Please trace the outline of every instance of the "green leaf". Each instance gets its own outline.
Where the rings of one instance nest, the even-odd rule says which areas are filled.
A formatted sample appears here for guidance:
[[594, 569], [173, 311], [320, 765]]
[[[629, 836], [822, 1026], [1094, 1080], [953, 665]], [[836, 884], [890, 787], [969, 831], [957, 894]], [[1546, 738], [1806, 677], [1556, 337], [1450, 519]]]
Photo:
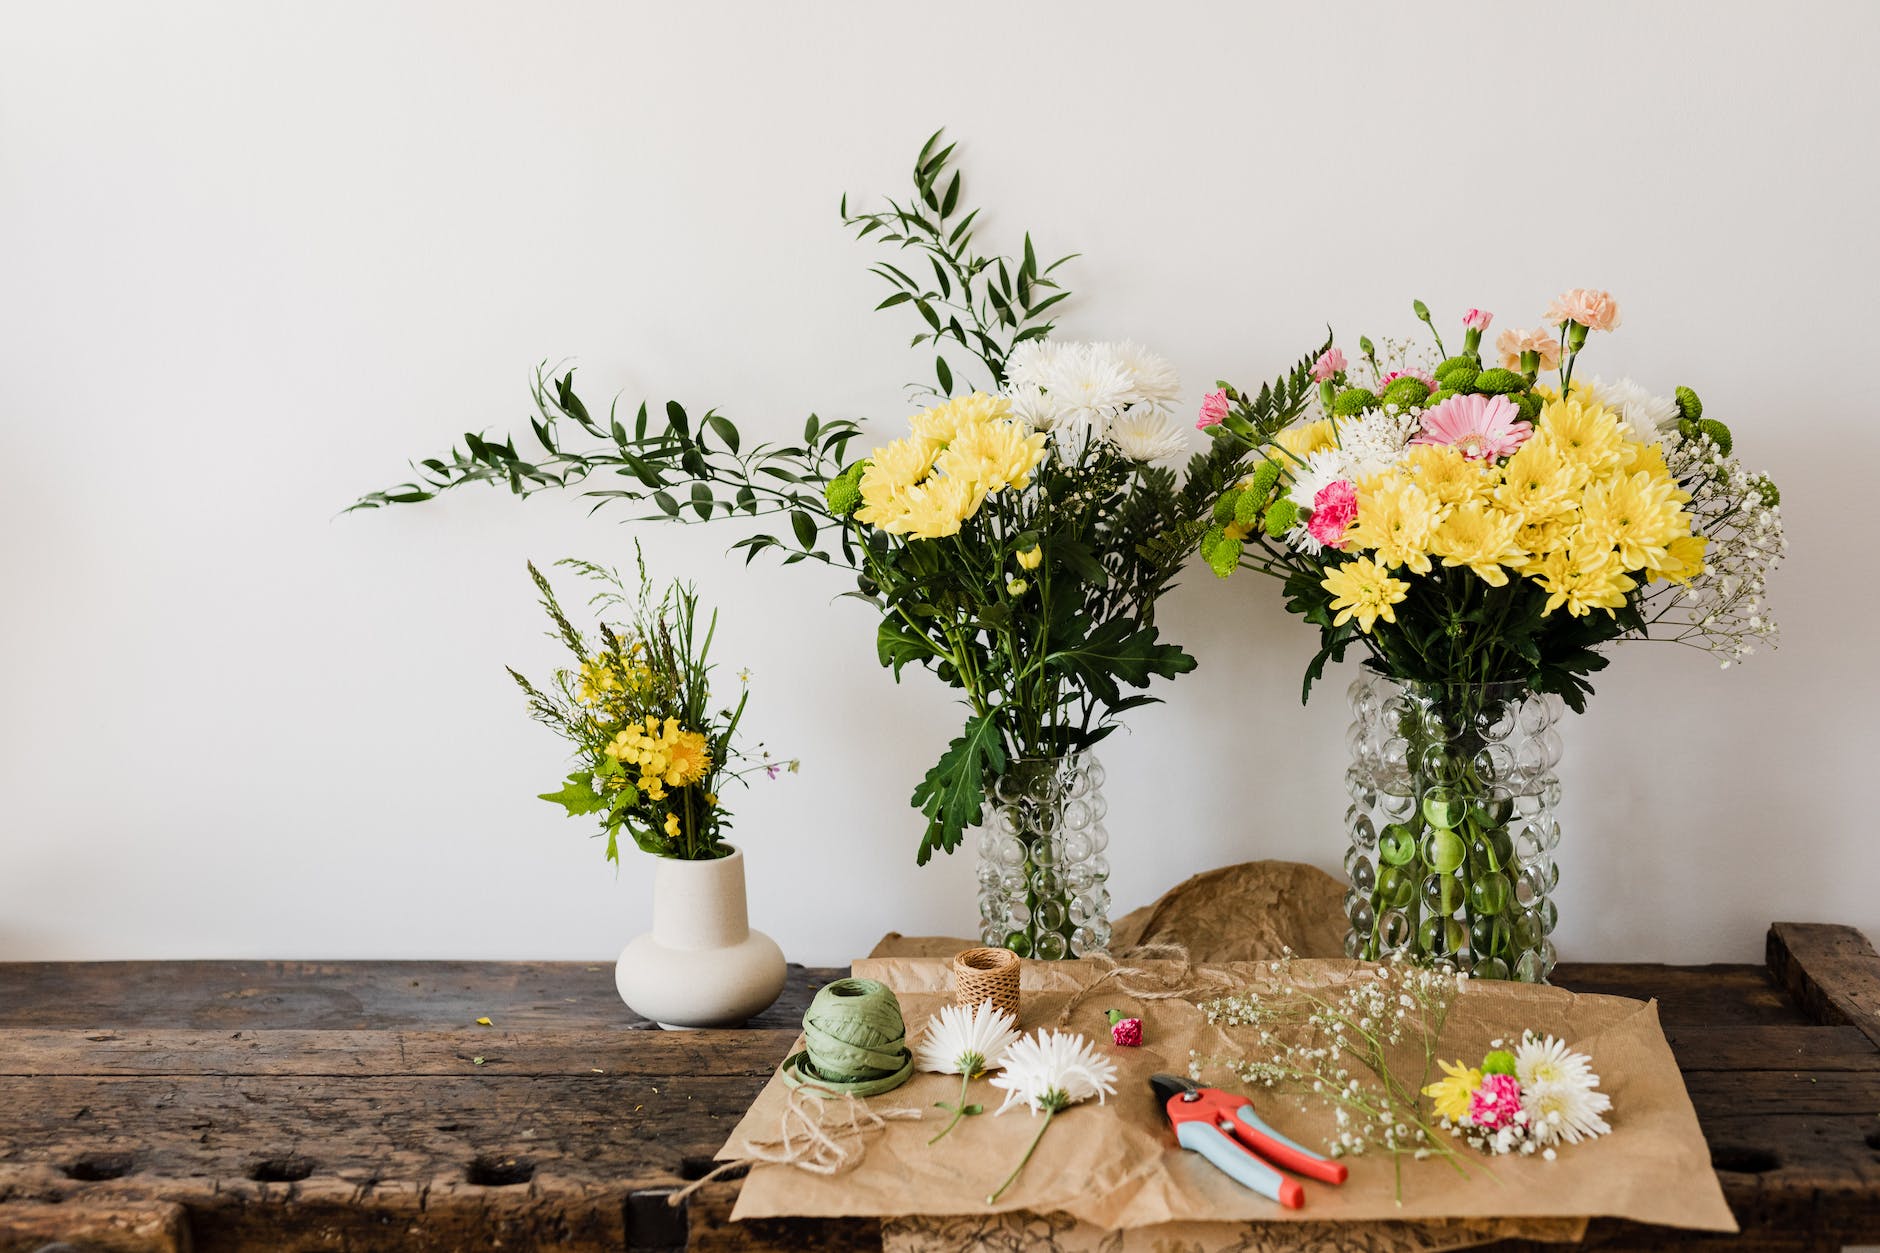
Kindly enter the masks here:
[[680, 508], [678, 503], [668, 492], [661, 490], [653, 493], [653, 499], [657, 507], [668, 517], [677, 518]]
[[720, 415], [713, 413], [707, 415], [706, 421], [709, 426], [735, 455], [739, 450], [740, 444], [740, 434], [734, 423]]
[[924, 639], [893, 618], [883, 618], [878, 626], [877, 649], [879, 662], [885, 668], [891, 668], [897, 683], [906, 664], [923, 662], [934, 655], [934, 650]]
[[701, 520], [710, 520], [714, 500], [712, 491], [703, 483], [694, 483], [691, 492], [691, 505], [694, 511]]
[[929, 820], [917, 856], [917, 863], [925, 865], [936, 848], [949, 852], [958, 846], [965, 830], [981, 819], [986, 782], [1005, 766], [1006, 759], [995, 717], [989, 713], [969, 718], [962, 735], [951, 742], [945, 753], [914, 790], [910, 802]]
[[936, 377], [940, 385], [942, 395], [951, 396], [953, 381], [951, 370], [943, 357], [936, 356], [935, 363]]
[[814, 548], [817, 532], [817, 526], [814, 518], [804, 510], [793, 510], [790, 515], [792, 528], [800, 546], [806, 551]]
[[904, 291], [896, 291], [880, 302], [875, 308], [878, 311], [893, 307], [913, 299], [911, 293]]
[[668, 401], [666, 407], [668, 420], [672, 428], [676, 430], [683, 436], [689, 437], [690, 431], [689, 419], [683, 407], [677, 401]]
[[951, 215], [957, 204], [961, 185], [961, 176], [957, 170], [953, 175], [943, 196], [939, 210], [939, 215], [943, 220]]
[[606, 799], [592, 788], [592, 774], [584, 772], [577, 772], [567, 776], [567, 781], [561, 789], [554, 793], [539, 794], [539, 799], [562, 805], [570, 817], [582, 816], [606, 810], [608, 806]]

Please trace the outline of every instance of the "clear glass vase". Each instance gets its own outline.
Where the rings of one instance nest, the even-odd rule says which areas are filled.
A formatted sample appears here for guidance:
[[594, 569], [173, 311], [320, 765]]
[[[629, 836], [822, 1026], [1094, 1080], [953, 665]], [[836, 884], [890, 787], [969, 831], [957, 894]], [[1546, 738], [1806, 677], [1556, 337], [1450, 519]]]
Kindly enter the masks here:
[[1418, 684], [1363, 674], [1347, 692], [1354, 718], [1347, 738], [1352, 760], [1346, 776], [1351, 805], [1347, 812], [1347, 955], [1372, 961], [1400, 951], [1417, 958], [1450, 960], [1475, 977], [1545, 982], [1554, 967], [1557, 867], [1560, 737], [1556, 728], [1563, 706], [1556, 696], [1532, 693], [1524, 684]]
[[980, 936], [985, 945], [1007, 948], [1024, 957], [1052, 960], [1104, 952], [1110, 941], [1106, 811], [1102, 788], [1106, 774], [1092, 753], [1077, 753], [1061, 757], [1011, 760], [990, 791], [978, 836]]

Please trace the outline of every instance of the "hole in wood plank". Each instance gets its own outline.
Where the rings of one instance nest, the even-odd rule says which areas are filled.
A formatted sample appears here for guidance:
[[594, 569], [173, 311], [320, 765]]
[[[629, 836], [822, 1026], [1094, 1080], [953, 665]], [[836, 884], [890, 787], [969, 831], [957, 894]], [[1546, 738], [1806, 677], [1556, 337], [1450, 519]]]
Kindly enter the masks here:
[[[682, 1159], [680, 1169], [680, 1177], [690, 1183], [702, 1179], [723, 1164], [709, 1157], [703, 1156], [687, 1156]], [[744, 1178], [748, 1173], [748, 1167], [740, 1166], [717, 1177], [722, 1180], [732, 1180]]]
[[253, 1181], [267, 1183], [288, 1183], [301, 1181], [310, 1177], [315, 1168], [315, 1163], [303, 1157], [288, 1155], [259, 1160], [250, 1168], [249, 1177]]
[[528, 1183], [533, 1177], [536, 1164], [525, 1159], [479, 1156], [471, 1162], [466, 1171], [466, 1179], [470, 1184], [488, 1187], [501, 1187], [514, 1186]]
[[63, 1173], [70, 1179], [87, 1182], [105, 1181], [120, 1178], [130, 1173], [133, 1168], [133, 1159], [129, 1153], [93, 1153], [81, 1156], [66, 1166]]
[[627, 1249], [684, 1249], [689, 1241], [689, 1215], [686, 1205], [673, 1206], [669, 1204], [670, 1193], [663, 1190], [643, 1190], [630, 1193], [625, 1206]]
[[1871, 1149], [1880, 1152], [1880, 1130], [1866, 1134], [1865, 1141], [1866, 1145]]
[[1778, 1157], [1771, 1151], [1747, 1147], [1725, 1146], [1712, 1149], [1712, 1164], [1716, 1170], [1736, 1173], [1759, 1174], [1777, 1169], [1781, 1165]]

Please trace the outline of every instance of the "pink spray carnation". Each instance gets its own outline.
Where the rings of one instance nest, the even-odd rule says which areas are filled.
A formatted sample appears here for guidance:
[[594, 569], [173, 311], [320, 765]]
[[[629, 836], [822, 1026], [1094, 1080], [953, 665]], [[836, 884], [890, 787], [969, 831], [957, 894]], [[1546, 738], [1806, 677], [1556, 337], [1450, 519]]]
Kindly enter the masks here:
[[1475, 308], [1469, 308], [1463, 316], [1463, 324], [1465, 328], [1478, 331], [1485, 331], [1493, 320], [1493, 313]]
[[1453, 446], [1466, 457], [1476, 460], [1492, 460], [1511, 455], [1533, 434], [1531, 424], [1517, 419], [1518, 409], [1505, 396], [1456, 395], [1423, 413], [1421, 433], [1411, 440], [1412, 444]]
[[1224, 390], [1217, 390], [1204, 395], [1195, 429], [1203, 430], [1221, 424], [1229, 414], [1229, 404]]
[[1517, 1077], [1507, 1074], [1490, 1074], [1485, 1077], [1470, 1099], [1470, 1119], [1477, 1126], [1491, 1131], [1513, 1123], [1521, 1109], [1521, 1088]]
[[1319, 489], [1314, 498], [1312, 510], [1306, 524], [1307, 531], [1322, 544], [1336, 548], [1342, 548], [1345, 534], [1357, 516], [1357, 497], [1353, 486], [1348, 480], [1337, 480]]
[[1331, 382], [1335, 375], [1345, 370], [1347, 366], [1347, 360], [1342, 350], [1334, 347], [1320, 355], [1311, 368], [1311, 377], [1318, 382]]

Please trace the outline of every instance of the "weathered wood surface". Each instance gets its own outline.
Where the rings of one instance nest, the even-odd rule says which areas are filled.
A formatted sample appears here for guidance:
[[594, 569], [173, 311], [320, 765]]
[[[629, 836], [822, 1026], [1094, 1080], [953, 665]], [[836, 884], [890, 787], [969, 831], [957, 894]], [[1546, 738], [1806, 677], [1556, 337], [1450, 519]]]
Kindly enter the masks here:
[[[450, 1250], [476, 1248], [876, 1249], [880, 1226], [869, 1221], [729, 1223], [736, 1182], [712, 1183], [675, 1210], [665, 1198], [699, 1174], [787, 1047], [808, 996], [838, 971], [793, 969], [784, 1000], [749, 1030], [703, 1033], [650, 1032], [619, 1003], [603, 964], [363, 963], [0, 964], [0, 1253], [64, 1243], [93, 1250]], [[1556, 981], [1577, 990], [1656, 998], [1744, 1236], [1733, 1242], [1606, 1222], [1593, 1226], [1586, 1246], [1617, 1250], [1707, 1246], [1773, 1250], [1823, 1249], [1880, 1238], [1880, 1048], [1871, 1031], [1880, 1002], [1880, 961], [1857, 931], [1780, 924], [1771, 931], [1769, 966], [1562, 965]]]

